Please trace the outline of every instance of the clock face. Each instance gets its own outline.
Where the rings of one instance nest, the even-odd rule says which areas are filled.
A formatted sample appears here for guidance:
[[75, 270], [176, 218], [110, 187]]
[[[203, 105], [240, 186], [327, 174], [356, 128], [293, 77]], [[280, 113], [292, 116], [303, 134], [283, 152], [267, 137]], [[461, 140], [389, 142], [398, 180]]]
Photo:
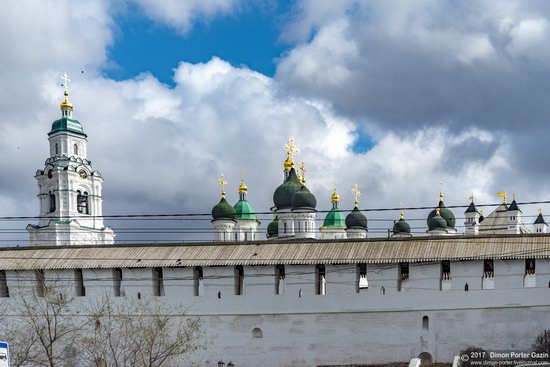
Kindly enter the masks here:
[[86, 171], [82, 170], [79, 173], [79, 174], [82, 179], [86, 179], [87, 178], [87, 174]]

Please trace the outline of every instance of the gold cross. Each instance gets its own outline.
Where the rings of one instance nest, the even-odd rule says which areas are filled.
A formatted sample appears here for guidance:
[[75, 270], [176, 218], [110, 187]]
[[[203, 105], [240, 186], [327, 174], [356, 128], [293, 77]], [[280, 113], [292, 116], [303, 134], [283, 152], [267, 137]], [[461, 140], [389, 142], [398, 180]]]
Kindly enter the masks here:
[[306, 171], [304, 162], [302, 160], [300, 167], [299, 166], [300, 173], [300, 177], [299, 177], [302, 184], [303, 186], [305, 183], [305, 173]]
[[354, 204], [356, 208], [359, 204], [359, 202], [358, 200], [361, 193], [357, 184], [355, 184], [352, 188], [352, 190], [351, 190], [353, 194], [355, 199]]
[[221, 187], [221, 196], [224, 197], [225, 197], [225, 193], [224, 188], [227, 184], [226, 180], [225, 179], [223, 173], [218, 181]]
[[290, 137], [288, 141], [284, 146], [284, 147], [286, 150], [289, 158], [294, 159], [294, 156], [295, 154], [300, 152], [299, 148], [296, 146], [294, 137]]
[[64, 80], [63, 87], [64, 85], [65, 92], [68, 92], [68, 82], [71, 81], [68, 77], [67, 73], [65, 72], [60, 78]]

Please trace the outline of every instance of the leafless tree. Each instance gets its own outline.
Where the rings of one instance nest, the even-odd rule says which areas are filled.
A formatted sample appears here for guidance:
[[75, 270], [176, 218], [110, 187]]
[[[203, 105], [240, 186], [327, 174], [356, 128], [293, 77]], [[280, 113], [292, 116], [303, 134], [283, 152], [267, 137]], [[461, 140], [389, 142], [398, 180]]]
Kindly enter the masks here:
[[119, 299], [114, 300], [107, 297], [100, 303], [93, 305], [90, 311], [89, 331], [82, 340], [82, 344], [79, 349], [84, 357], [84, 365], [99, 367], [138, 366], [157, 367], [169, 365], [180, 365], [189, 354], [199, 350], [205, 349], [208, 343], [202, 330], [200, 320], [196, 318], [189, 318], [181, 308], [164, 306], [149, 298], [139, 300]]
[[540, 334], [538, 335], [533, 346], [533, 350], [536, 352], [542, 353], [546, 353], [550, 354], [550, 330], [545, 330]]

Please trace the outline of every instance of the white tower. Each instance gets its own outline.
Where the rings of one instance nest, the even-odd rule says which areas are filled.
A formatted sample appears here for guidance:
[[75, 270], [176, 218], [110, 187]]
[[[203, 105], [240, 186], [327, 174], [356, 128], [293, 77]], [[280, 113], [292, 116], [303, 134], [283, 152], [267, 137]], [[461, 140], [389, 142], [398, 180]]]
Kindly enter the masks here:
[[91, 161], [87, 160], [87, 137], [79, 121], [72, 118], [73, 106], [68, 100], [67, 75], [64, 73], [64, 100], [60, 105], [62, 114], [61, 118], [53, 122], [51, 131], [48, 133], [50, 146], [50, 157], [46, 160], [44, 169], [37, 171], [35, 176], [38, 185], [39, 211], [40, 218], [37, 225], [28, 224], [27, 229], [30, 235], [30, 244], [36, 246], [113, 244], [115, 235], [112, 229], [104, 226], [102, 215], [102, 177], [99, 172], [92, 169]]
[[513, 200], [508, 209], [506, 213], [508, 215], [508, 219], [507, 234], [522, 234], [522, 223], [521, 219], [522, 213], [517, 204], [515, 198], [514, 194]]
[[481, 216], [474, 204], [474, 200], [473, 196], [469, 198], [472, 200], [470, 204], [464, 213], [465, 217], [464, 225], [465, 227], [465, 235], [477, 235], [479, 232], [479, 223]]
[[542, 214], [542, 211], [539, 207], [538, 211], [538, 215], [533, 225], [535, 234], [536, 233], [547, 233], [548, 226]]
[[224, 189], [227, 184], [223, 175], [223, 173], [219, 180], [221, 187], [221, 198], [219, 203], [212, 208], [212, 216], [213, 218], [212, 223], [214, 230], [214, 240], [220, 242], [236, 241], [237, 239], [233, 234], [237, 222], [235, 220], [235, 211], [234, 207], [230, 205], [226, 199], [225, 189]]
[[292, 203], [292, 217], [294, 220], [294, 237], [302, 239], [310, 238], [312, 239], [316, 238], [316, 206], [317, 202], [315, 197], [305, 185], [305, 169], [303, 161], [300, 167], [301, 174], [298, 178], [301, 185], [300, 189], [292, 196], [291, 205]]
[[346, 237], [349, 239], [358, 239], [367, 238], [368, 230], [368, 221], [366, 217], [359, 209], [359, 197], [361, 194], [357, 184], [351, 189], [355, 199], [354, 202], [354, 209], [347, 215], [345, 220], [346, 228]]
[[258, 240], [257, 235], [258, 226], [261, 224], [257, 219], [256, 212], [247, 200], [247, 187], [244, 181], [244, 176], [243, 174], [239, 190], [239, 201], [234, 205], [236, 223], [234, 230], [237, 236], [236, 241], [253, 241]]

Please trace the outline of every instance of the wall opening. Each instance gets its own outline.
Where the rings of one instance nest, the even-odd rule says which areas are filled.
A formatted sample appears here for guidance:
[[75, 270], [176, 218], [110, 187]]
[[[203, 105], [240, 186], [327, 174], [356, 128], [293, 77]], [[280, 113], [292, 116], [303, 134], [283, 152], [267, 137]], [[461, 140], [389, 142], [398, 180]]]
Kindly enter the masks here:
[[159, 267], [153, 269], [153, 295], [156, 296], [164, 296], [165, 294], [164, 290], [163, 273], [163, 269]]
[[1, 270], [0, 273], [0, 297], [9, 297], [9, 288], [8, 288], [6, 272], [5, 270]]
[[535, 275], [535, 259], [526, 259], [525, 264], [525, 274], [528, 275]]
[[194, 288], [194, 296], [199, 296], [203, 295], [203, 268], [199, 266], [194, 268], [193, 272]]
[[81, 297], [86, 296], [86, 290], [84, 284], [83, 274], [83, 270], [81, 269], [75, 269], [75, 293], [77, 297]]
[[77, 144], [74, 144], [73, 148], [75, 156], [76, 155], [80, 154], [79, 153], [79, 148]]
[[429, 317], [427, 316], [423, 316], [422, 321], [422, 329], [426, 331], [429, 331]]
[[363, 289], [368, 289], [367, 270], [367, 264], [365, 263], [361, 263], [357, 265], [357, 283], [356, 292], [358, 293]]
[[49, 213], [52, 213], [56, 211], [56, 201], [55, 194], [53, 194], [50, 190], [49, 195]]
[[235, 271], [234, 275], [235, 283], [235, 295], [243, 295], [244, 293], [244, 270], [243, 266], [239, 265], [235, 267]]
[[251, 333], [253, 338], [263, 338], [263, 333], [261, 329], [259, 328], [254, 328]]
[[40, 297], [44, 297], [45, 295], [46, 290], [45, 281], [45, 277], [44, 270], [36, 270], [35, 272], [36, 288], [35, 286], [37, 296]]
[[441, 262], [441, 279], [444, 280], [450, 280], [451, 278], [451, 268], [450, 261], [446, 260]]
[[427, 364], [431, 364], [433, 363], [433, 359], [430, 353], [426, 352], [423, 352], [419, 354], [418, 357], [421, 361], [421, 365]]
[[87, 214], [89, 214], [89, 206], [88, 193], [86, 192], [82, 193], [81, 191], [77, 191], [77, 209], [78, 213]]
[[59, 153], [59, 148], [58, 143], [55, 143], [55, 154], [58, 155]]
[[137, 299], [140, 300], [141, 298], [141, 292], [138, 292], [137, 295]]
[[464, 291], [467, 291], [465, 292], [469, 291], [469, 286], [467, 282], [464, 287]]
[[113, 271], [113, 279], [114, 297], [118, 297], [122, 296], [122, 282], [123, 278], [122, 269], [120, 268], [114, 268]]
[[485, 260], [484, 261], [484, 275], [483, 273], [484, 278], [493, 278], [494, 276], [494, 263], [492, 259], [487, 259]]
[[320, 264], [316, 266], [316, 294], [319, 295], [326, 295], [327, 288], [326, 279], [326, 270], [325, 265]]
[[285, 294], [285, 266], [281, 264], [275, 266], [275, 293], [276, 295], [280, 295]]
[[407, 263], [401, 263], [400, 262], [398, 271], [399, 271], [397, 286], [397, 291], [401, 291], [403, 282], [407, 280], [409, 277], [409, 264]]

